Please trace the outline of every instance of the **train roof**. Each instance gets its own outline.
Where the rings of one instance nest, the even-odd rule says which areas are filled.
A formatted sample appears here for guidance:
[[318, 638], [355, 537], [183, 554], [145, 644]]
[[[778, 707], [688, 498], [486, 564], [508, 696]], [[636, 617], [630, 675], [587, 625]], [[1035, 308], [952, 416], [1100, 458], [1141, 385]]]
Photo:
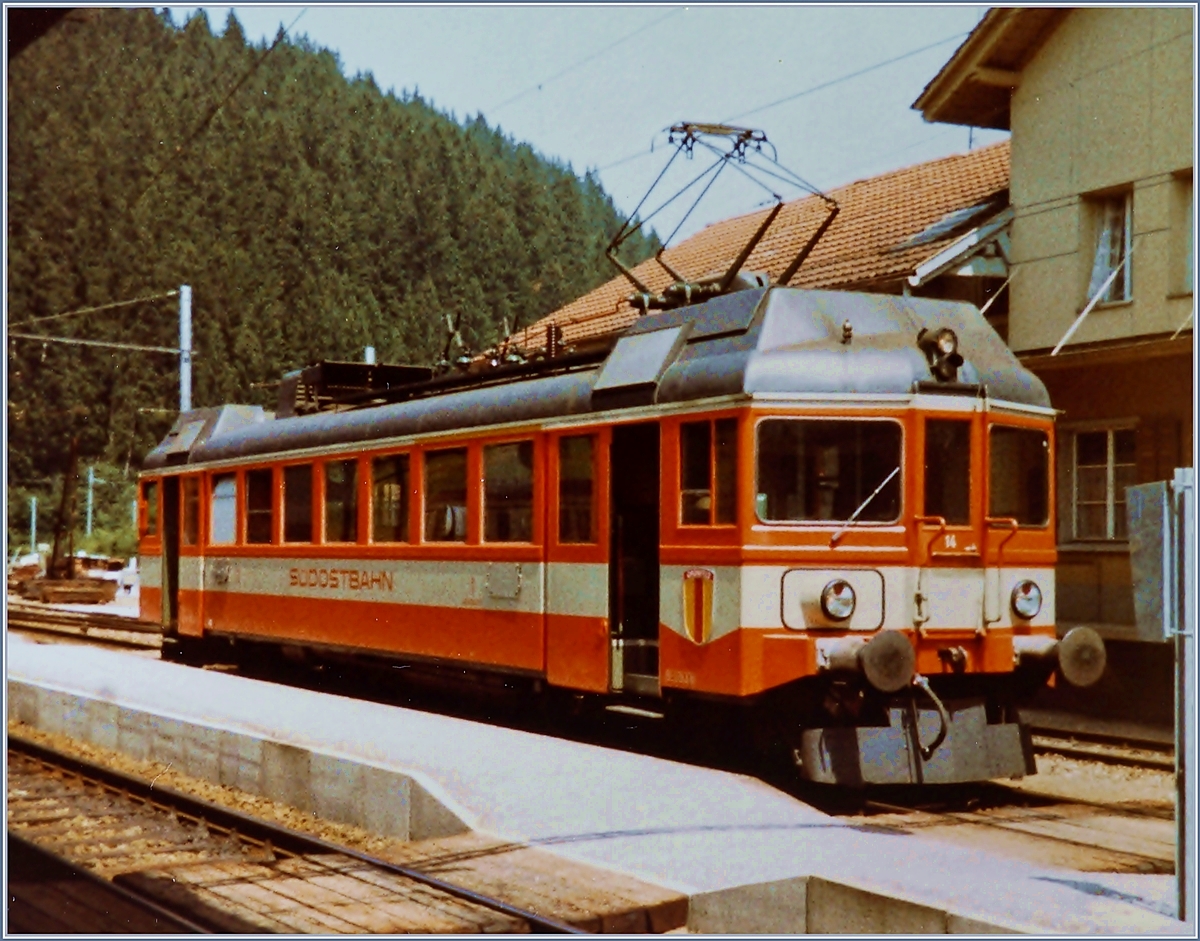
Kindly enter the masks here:
[[[485, 372], [472, 384], [448, 389], [431, 388], [406, 400], [357, 409], [278, 418], [256, 406], [226, 406], [181, 413], [170, 433], [146, 458], [145, 469], [365, 442], [377, 439], [570, 416], [652, 404], [680, 403], [729, 395], [761, 393], [854, 394], [907, 394], [926, 389], [988, 397], [1021, 405], [1049, 407], [1049, 396], [1041, 380], [1023, 367], [973, 304], [923, 298], [775, 287], [741, 290], [703, 303], [645, 316], [619, 335], [606, 356], [574, 364], [568, 356], [557, 373], [541, 364], [542, 374]], [[963, 361], [954, 382], [940, 382], [917, 339], [922, 330], [953, 329]]]

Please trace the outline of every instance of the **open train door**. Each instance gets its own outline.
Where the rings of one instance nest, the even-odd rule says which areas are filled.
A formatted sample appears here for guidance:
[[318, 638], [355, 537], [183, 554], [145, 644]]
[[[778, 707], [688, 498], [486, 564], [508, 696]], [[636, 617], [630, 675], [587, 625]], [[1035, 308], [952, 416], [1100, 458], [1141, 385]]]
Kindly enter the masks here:
[[620, 425], [613, 429], [610, 452], [610, 551], [609, 572], [610, 686], [613, 691], [658, 696], [659, 568], [660, 430], [659, 424]]
[[180, 478], [176, 476], [164, 476], [162, 480], [162, 507], [161, 511], [162, 529], [162, 623], [164, 635], [173, 636], [177, 633], [179, 606], [179, 559], [181, 514], [180, 495]]

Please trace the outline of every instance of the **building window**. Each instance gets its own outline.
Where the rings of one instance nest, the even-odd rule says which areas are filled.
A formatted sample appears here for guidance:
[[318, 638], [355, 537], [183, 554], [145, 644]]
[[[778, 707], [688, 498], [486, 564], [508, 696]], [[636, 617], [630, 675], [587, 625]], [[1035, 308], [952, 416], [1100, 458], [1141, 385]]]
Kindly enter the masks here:
[[409, 500], [409, 458], [407, 454], [375, 458], [372, 463], [372, 540], [376, 542], [408, 542]]
[[1087, 293], [1088, 302], [1099, 295], [1098, 303], [1114, 303], [1131, 300], [1132, 295], [1130, 254], [1132, 235], [1132, 193], [1127, 193], [1094, 200], [1095, 226], [1096, 238]]
[[1184, 250], [1183, 293], [1193, 294], [1194, 258], [1194, 198], [1193, 179], [1189, 176], [1184, 183], [1184, 207], [1185, 211], [1184, 232]]
[[1171, 294], [1176, 295], [1193, 294], [1194, 250], [1194, 231], [1193, 178], [1190, 170], [1176, 176], [1172, 189], [1173, 196], [1171, 218], [1172, 233], [1171, 272]]
[[245, 503], [246, 507], [246, 542], [252, 544], [270, 544], [274, 539], [273, 494], [273, 473], [271, 469], [249, 470], [245, 475], [246, 487]]
[[1123, 540], [1127, 538], [1125, 507], [1125, 489], [1136, 482], [1136, 431], [1131, 428], [1077, 432], [1074, 439], [1074, 537], [1079, 540]]
[[297, 465], [284, 468], [284, 542], [311, 542], [313, 538], [312, 515], [312, 486], [313, 470], [312, 465]]
[[236, 509], [237, 503], [236, 474], [231, 473], [218, 475], [213, 477], [210, 505], [210, 543], [214, 545], [233, 544], [236, 539]]

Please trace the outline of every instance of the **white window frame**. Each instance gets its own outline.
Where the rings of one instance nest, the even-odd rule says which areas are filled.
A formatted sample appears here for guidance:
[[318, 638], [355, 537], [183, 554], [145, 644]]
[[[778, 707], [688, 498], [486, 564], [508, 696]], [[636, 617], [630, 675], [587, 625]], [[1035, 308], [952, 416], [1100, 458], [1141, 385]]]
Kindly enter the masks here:
[[1122, 277], [1112, 280], [1097, 302], [1102, 305], [1123, 303], [1132, 300], [1132, 269], [1131, 265], [1133, 198], [1132, 192], [1097, 198], [1092, 199], [1096, 222], [1090, 274], [1087, 291], [1087, 301], [1091, 300], [1111, 273], [1118, 267], [1123, 269]]
[[1184, 220], [1184, 250], [1182, 280], [1183, 293], [1192, 295], [1194, 288], [1194, 253], [1195, 249], [1194, 238], [1194, 190], [1193, 177], [1189, 175], [1183, 182], [1185, 215]]
[[[1070, 504], [1071, 538], [1074, 542], [1091, 545], [1127, 542], [1128, 535], [1117, 535], [1117, 506], [1125, 507], [1125, 499], [1116, 499], [1116, 467], [1134, 466], [1136, 476], [1136, 460], [1131, 464], [1117, 465], [1115, 459], [1115, 436], [1117, 432], [1138, 430], [1136, 421], [1129, 420], [1109, 423], [1093, 423], [1071, 426], [1067, 431], [1070, 437], [1069, 455], [1071, 476]], [[1105, 531], [1103, 536], [1086, 536], [1080, 534], [1079, 515], [1080, 497], [1078, 453], [1078, 436], [1091, 433], [1106, 433], [1105, 492]]]

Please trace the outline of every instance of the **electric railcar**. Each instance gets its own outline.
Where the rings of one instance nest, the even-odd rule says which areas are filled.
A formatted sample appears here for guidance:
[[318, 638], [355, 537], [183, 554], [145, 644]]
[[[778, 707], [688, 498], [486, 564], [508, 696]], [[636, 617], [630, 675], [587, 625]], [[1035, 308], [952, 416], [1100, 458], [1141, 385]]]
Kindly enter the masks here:
[[1085, 628], [1058, 639], [1055, 627], [1054, 413], [1042, 382], [1022, 367], [973, 305], [906, 297], [757, 287], [643, 317], [602, 350], [441, 378], [404, 367], [326, 364], [323, 388], [311, 369], [285, 383], [277, 413], [235, 404], [183, 413], [145, 462], [140, 485], [141, 616], [163, 624], [166, 652], [201, 658], [213, 649], [277, 649], [481, 678], [663, 711], [702, 701], [748, 707], [765, 740], [784, 744], [805, 779], [841, 784], [958, 782], [1029, 774], [1035, 770], [1017, 707], [1047, 682], [1094, 683], [1104, 666], [1104, 644]]

